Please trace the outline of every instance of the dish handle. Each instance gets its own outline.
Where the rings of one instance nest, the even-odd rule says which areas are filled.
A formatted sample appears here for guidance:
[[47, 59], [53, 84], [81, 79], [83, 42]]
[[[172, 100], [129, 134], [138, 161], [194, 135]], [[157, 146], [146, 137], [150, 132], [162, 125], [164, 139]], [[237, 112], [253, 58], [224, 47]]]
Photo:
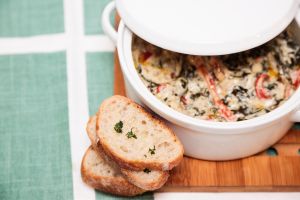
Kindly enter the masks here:
[[116, 7], [115, 2], [113, 1], [106, 5], [106, 6], [103, 12], [102, 17], [102, 27], [105, 34], [111, 39], [115, 46], [117, 44], [117, 40], [118, 36], [117, 32], [114, 27], [111, 23], [110, 21], [110, 17], [112, 12]]

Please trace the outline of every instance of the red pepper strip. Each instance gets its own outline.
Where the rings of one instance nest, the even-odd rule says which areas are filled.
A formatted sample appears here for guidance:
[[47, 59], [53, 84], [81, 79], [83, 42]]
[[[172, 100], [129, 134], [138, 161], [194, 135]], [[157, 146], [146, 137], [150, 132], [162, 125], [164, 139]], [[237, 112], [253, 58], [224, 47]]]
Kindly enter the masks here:
[[291, 89], [292, 89], [290, 84], [287, 84], [285, 88], [284, 97], [287, 98], [291, 95]]
[[176, 76], [174, 72], [172, 72], [170, 76], [171, 76], [172, 79], [176, 78]]
[[152, 56], [152, 53], [147, 51], [142, 53], [141, 53], [139, 57], [139, 62], [144, 63], [148, 58]]
[[255, 88], [256, 94], [259, 99], [266, 99], [270, 98], [270, 96], [267, 92], [263, 86], [264, 81], [265, 81], [270, 78], [269, 77], [267, 74], [260, 74], [255, 81]]
[[187, 105], [187, 99], [184, 95], [180, 97], [180, 101], [185, 105]]
[[158, 85], [156, 89], [156, 93], [160, 93], [162, 89], [163, 90], [166, 86], [165, 84], [161, 84], [159, 85]]
[[225, 76], [221, 66], [222, 65], [218, 59], [214, 57], [213, 56], [210, 60], [210, 64], [213, 68], [215, 76], [221, 81], [222, 80], [224, 80]]
[[296, 70], [298, 71], [293, 72], [291, 76], [293, 84], [295, 88], [299, 88], [298, 87], [300, 84], [300, 69]]
[[212, 76], [207, 71], [205, 67], [206, 66], [201, 65], [199, 66], [198, 67], [198, 72], [205, 80], [209, 87], [209, 89], [213, 97], [214, 103], [219, 109], [221, 115], [228, 121], [236, 121], [237, 119], [236, 117], [226, 105], [221, 100], [217, 92], [216, 85], [214, 80]]

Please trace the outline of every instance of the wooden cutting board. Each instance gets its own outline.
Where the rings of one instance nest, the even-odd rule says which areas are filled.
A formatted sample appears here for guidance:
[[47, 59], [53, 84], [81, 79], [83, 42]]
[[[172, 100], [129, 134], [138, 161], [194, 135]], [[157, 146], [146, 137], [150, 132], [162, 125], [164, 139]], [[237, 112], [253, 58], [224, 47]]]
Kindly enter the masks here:
[[[281, 139], [278, 143], [268, 150], [247, 158], [231, 161], [224, 161], [218, 162], [201, 160], [185, 157], [182, 163], [177, 167], [171, 171], [171, 175], [168, 181], [164, 187], [160, 189], [160, 192], [190, 192], [203, 191], [211, 192], [234, 191], [300, 191], [300, 130], [290, 130], [285, 137]], [[126, 96], [124, 82], [117, 53], [115, 51], [114, 78], [114, 94], [117, 94]], [[118, 24], [119, 18], [117, 15], [116, 20], [116, 24]]]

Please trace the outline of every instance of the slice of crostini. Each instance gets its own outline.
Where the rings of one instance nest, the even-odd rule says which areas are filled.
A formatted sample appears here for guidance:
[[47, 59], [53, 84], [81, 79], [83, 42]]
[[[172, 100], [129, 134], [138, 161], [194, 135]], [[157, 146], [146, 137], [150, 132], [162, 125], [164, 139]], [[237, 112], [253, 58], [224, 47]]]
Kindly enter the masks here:
[[101, 191], [121, 196], [135, 196], [141, 194], [146, 191], [132, 184], [125, 179], [118, 168], [114, 163], [109, 162], [104, 159], [91, 147], [89, 147], [84, 156], [82, 161], [81, 168], [81, 175], [84, 182], [94, 188]]
[[142, 107], [126, 97], [116, 95], [109, 98], [104, 101], [99, 108], [97, 121], [96, 132], [102, 147], [106, 154], [112, 158], [122, 168], [141, 171], [146, 168], [165, 171], [170, 170], [174, 167], [179, 164], [183, 157], [183, 146], [171, 129], [165, 125], [165, 123], [151, 115]]
[[[144, 170], [140, 171], [136, 171], [124, 169], [120, 169], [123, 175], [128, 181], [137, 186], [143, 189], [148, 190], [154, 190], [158, 189], [163, 186], [168, 179], [169, 175], [169, 171], [164, 171], [152, 170], [145, 168]], [[89, 121], [86, 128], [88, 136], [92, 144], [93, 148], [93, 149], [97, 151], [97, 153], [104, 154], [102, 157], [109, 160], [111, 162], [113, 161], [105, 155], [102, 148], [96, 133], [96, 124], [97, 116], [92, 116]]]

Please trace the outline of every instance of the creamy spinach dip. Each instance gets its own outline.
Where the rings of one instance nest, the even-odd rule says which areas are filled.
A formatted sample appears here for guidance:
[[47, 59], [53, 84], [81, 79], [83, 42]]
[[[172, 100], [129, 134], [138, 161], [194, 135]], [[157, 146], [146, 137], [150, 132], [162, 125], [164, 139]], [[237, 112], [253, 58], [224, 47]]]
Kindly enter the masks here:
[[150, 92], [161, 101], [170, 107], [180, 112], [195, 118], [222, 122], [227, 121], [239, 121], [253, 118], [269, 112], [273, 110], [282, 104], [293, 94], [300, 84], [300, 46], [293, 41], [287, 31], [285, 31], [274, 39], [267, 43], [259, 47], [240, 53], [222, 56], [194, 56], [176, 53], [159, 48], [135, 36], [133, 41], [132, 48], [133, 57], [136, 69], [141, 79]]

